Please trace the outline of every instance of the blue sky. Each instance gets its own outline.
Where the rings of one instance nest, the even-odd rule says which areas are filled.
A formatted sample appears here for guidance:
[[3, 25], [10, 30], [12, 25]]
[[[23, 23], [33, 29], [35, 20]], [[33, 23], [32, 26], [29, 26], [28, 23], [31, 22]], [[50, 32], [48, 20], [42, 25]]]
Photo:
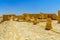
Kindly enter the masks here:
[[48, 13], [56, 13], [57, 15], [58, 11], [59, 9], [60, 11], [60, 0], [0, 0], [0, 15], [7, 14], [14, 14], [19, 15], [25, 13], [41, 13], [39, 12]]

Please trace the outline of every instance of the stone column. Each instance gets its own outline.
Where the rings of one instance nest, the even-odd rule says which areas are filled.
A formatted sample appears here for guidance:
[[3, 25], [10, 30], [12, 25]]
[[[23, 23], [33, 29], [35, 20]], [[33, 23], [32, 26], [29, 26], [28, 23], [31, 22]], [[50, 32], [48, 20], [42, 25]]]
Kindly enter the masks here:
[[60, 23], [60, 10], [58, 10], [58, 23]]
[[47, 18], [47, 21], [45, 29], [48, 30], [52, 29], [51, 18]]

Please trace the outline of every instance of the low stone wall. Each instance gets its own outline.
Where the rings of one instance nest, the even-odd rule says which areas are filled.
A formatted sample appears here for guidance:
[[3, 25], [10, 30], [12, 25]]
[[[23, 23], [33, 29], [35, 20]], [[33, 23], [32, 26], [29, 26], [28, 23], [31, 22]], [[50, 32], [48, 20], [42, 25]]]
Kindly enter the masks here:
[[14, 20], [15, 16], [14, 14], [9, 14], [11, 15], [3, 15], [3, 21], [6, 21], [12, 19], [10, 20]]
[[58, 17], [54, 14], [25, 14], [17, 16], [13, 14], [9, 14], [11, 15], [3, 15], [3, 21], [11, 20], [16, 21], [25, 21], [30, 22], [32, 18], [33, 19], [39, 19], [37, 20], [41, 19], [45, 19], [50, 18], [53, 20], [57, 18]]

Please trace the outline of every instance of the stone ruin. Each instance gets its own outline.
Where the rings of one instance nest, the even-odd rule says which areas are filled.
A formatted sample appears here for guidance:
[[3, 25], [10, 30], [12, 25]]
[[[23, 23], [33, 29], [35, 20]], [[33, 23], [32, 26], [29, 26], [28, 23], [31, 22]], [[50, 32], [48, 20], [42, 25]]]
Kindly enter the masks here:
[[35, 18], [34, 21], [32, 21], [35, 26], [36, 24], [40, 22]]
[[15, 16], [14, 14], [9, 14], [11, 15], [3, 15], [3, 21], [14, 20]]
[[[3, 21], [13, 20], [13, 21], [26, 22], [34, 22], [34, 24], [39, 23], [40, 22], [40, 19], [44, 19], [51, 18], [53, 20], [58, 20], [59, 23], [60, 21], [60, 9], [58, 12], [58, 16], [55, 14], [49, 14], [45, 13], [41, 14], [30, 14], [24, 13], [26, 14], [16, 16], [15, 14], [3, 15]], [[37, 21], [38, 19], [39, 21]]]
[[58, 12], [58, 23], [60, 23], [60, 9]]
[[46, 22], [45, 30], [51, 30], [52, 28], [52, 20], [58, 20], [58, 23], [60, 23], [60, 9], [58, 12], [58, 16], [55, 14], [26, 14], [26, 13], [22, 15], [18, 15], [18, 16], [14, 14], [4, 15], [3, 14], [3, 18], [2, 22], [7, 21], [11, 20], [9, 21], [11, 21], [24, 22], [31, 22], [35, 25], [39, 23], [40, 21], [41, 23], [40, 19], [46, 19], [45, 23]]
[[30, 15], [28, 14], [23, 14], [24, 20], [25, 21], [29, 22], [30, 20]]
[[[3, 19], [4, 21], [12, 19], [13, 20], [18, 19], [16, 20], [23, 19], [26, 21], [27, 21], [33, 18], [40, 19], [47, 19], [47, 18], [56, 19], [56, 16], [55, 14], [24, 14], [19, 16], [13, 15], [15, 14], [12, 14], [8, 15], [3, 15]], [[55, 18], [54, 18], [54, 17], [55, 17]]]
[[47, 18], [47, 21], [45, 29], [48, 30], [52, 29], [52, 27], [51, 18]]

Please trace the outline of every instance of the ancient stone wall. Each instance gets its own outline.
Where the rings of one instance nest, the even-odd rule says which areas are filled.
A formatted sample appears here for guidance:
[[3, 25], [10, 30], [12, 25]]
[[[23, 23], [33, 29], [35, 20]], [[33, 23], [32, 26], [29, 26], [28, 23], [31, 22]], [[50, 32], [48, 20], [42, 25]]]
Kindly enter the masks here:
[[57, 20], [57, 15], [55, 14], [53, 14], [51, 19], [53, 20]]
[[11, 15], [3, 15], [3, 19], [4, 21], [8, 20], [12, 19], [10, 20], [19, 21], [21, 20], [26, 21], [30, 21], [32, 19], [48, 19], [46, 18], [56, 19], [57, 18], [56, 14], [25, 14], [17, 16], [13, 14], [9, 14]]
[[23, 14], [24, 20], [25, 21], [29, 21], [30, 19], [30, 14]]
[[48, 15], [47, 18], [51, 18], [53, 20], [57, 20], [57, 15], [55, 14], [46, 14]]
[[18, 21], [22, 22], [23, 21], [25, 20], [25, 16], [21, 15], [18, 16]]
[[12, 19], [10, 20], [14, 20], [15, 15], [13, 14], [9, 14], [11, 15], [3, 15], [3, 21], [6, 21]]

